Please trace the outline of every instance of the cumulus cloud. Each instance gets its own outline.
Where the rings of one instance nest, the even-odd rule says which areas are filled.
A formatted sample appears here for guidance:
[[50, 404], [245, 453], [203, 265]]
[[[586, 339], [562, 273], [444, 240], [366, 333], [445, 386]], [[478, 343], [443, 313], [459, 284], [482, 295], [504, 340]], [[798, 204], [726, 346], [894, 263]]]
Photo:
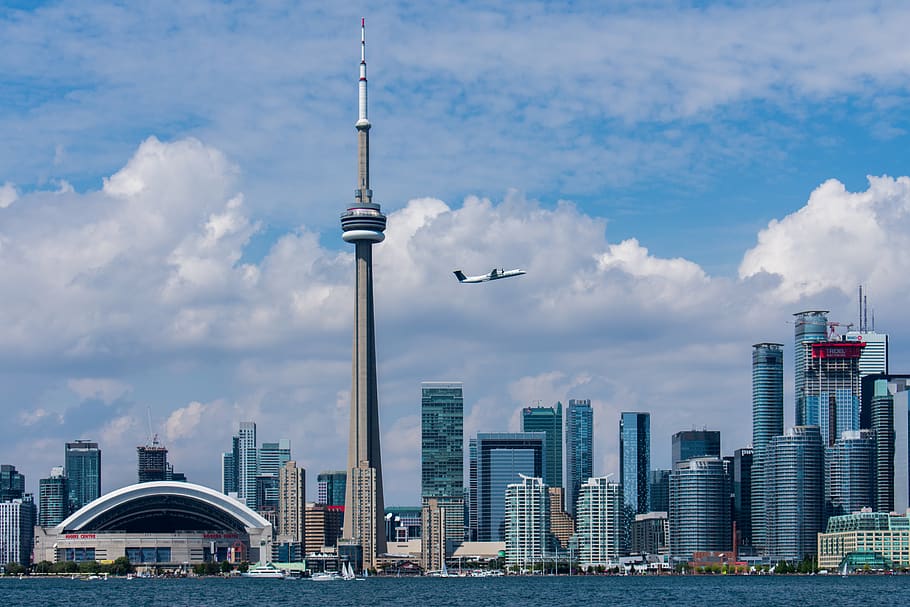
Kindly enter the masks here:
[[903, 289], [904, 278], [910, 270], [910, 259], [906, 254], [910, 239], [907, 229], [910, 212], [910, 177], [868, 177], [869, 188], [861, 192], [850, 192], [837, 180], [828, 180], [813, 191], [804, 207], [780, 220], [773, 220], [758, 236], [758, 244], [746, 252], [739, 267], [739, 277], [746, 278], [766, 273], [778, 276], [781, 280], [771, 296], [790, 302], [817, 295], [831, 289], [839, 290], [847, 294], [853, 293], [857, 284], [867, 284], [878, 294], [887, 295]]
[[81, 378], [77, 379], [72, 379], [67, 382], [68, 388], [82, 399], [89, 399], [93, 398], [98, 399], [107, 404], [111, 403], [127, 393], [131, 390], [131, 386], [125, 382], [114, 379], [106, 378]]
[[10, 182], [5, 182], [0, 188], [0, 209], [7, 208], [16, 201], [18, 197], [18, 193], [14, 185]]

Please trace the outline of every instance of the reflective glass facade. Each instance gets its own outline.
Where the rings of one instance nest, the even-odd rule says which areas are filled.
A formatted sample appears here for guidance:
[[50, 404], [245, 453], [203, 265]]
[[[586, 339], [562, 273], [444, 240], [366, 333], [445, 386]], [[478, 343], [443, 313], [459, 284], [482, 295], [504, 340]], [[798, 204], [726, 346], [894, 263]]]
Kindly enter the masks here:
[[574, 515], [580, 487], [586, 480], [592, 476], [593, 448], [593, 410], [589, 399], [582, 400], [570, 399], [566, 412], [566, 427], [565, 434], [566, 456], [566, 486], [567, 490], [566, 503], [566, 510]]
[[69, 507], [72, 512], [101, 496], [101, 451], [97, 443], [81, 440], [65, 443], [65, 473], [68, 479], [67, 486], [69, 494]]
[[477, 439], [477, 541], [505, 541], [505, 493], [508, 485], [520, 481], [522, 475], [541, 479], [545, 457], [545, 443], [546, 435], [542, 433], [479, 433]]
[[461, 382], [423, 382], [421, 386], [421, 481], [422, 485], [421, 492], [423, 497], [447, 497], [463, 499], [464, 491], [463, 414], [463, 387]]
[[522, 410], [522, 432], [544, 432], [546, 436], [546, 443], [545, 447], [546, 455], [544, 466], [543, 482], [548, 486], [557, 487], [562, 487], [562, 403], [558, 401], [554, 407], [527, 407]]
[[625, 507], [633, 514], [648, 512], [649, 506], [650, 439], [650, 414], [639, 412], [622, 412], [620, 422], [619, 450], [620, 460], [620, 483], [622, 487]]

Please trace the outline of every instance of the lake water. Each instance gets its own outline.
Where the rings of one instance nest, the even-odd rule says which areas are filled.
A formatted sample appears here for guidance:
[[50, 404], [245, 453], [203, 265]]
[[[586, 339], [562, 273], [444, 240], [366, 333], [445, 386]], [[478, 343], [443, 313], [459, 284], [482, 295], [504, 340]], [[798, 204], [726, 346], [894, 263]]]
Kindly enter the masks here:
[[866, 607], [910, 605], [910, 575], [894, 576], [779, 576], [544, 577], [466, 578], [375, 578], [354, 582], [314, 582], [307, 580], [232, 579], [117, 579], [90, 581], [62, 579], [0, 579], [0, 605], [134, 607], [216, 607], [252, 605], [257, 607], [354, 606], [403, 606], [504, 607], [513, 605], [558, 607], [575, 605], [606, 606], [648, 606], [652, 605], [738, 607], [751, 605], [817, 607], [837, 605]]

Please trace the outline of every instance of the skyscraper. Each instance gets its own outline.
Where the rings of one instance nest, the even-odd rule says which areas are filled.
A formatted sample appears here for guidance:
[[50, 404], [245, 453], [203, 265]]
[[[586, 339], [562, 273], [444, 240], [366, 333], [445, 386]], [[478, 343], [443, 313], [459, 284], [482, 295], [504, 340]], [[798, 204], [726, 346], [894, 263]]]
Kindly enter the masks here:
[[36, 511], [34, 503], [29, 499], [16, 499], [0, 502], [0, 563], [17, 563], [26, 567], [30, 566], [34, 540], [34, 528], [36, 521]]
[[155, 437], [151, 445], [137, 446], [137, 474], [139, 483], [167, 480], [167, 474], [168, 468], [167, 455], [168, 451], [165, 447], [158, 444], [157, 437]]
[[649, 471], [649, 510], [652, 512], [669, 512], [669, 482], [670, 470], [662, 469], [658, 469]]
[[[875, 489], [874, 510], [878, 512], [890, 512], [894, 509], [895, 501], [895, 442], [896, 437], [895, 428], [895, 413], [894, 398], [889, 389], [889, 383], [887, 379], [876, 379], [873, 385], [874, 393], [871, 400], [871, 427], [873, 434], [875, 459], [874, 464], [874, 483]], [[869, 384], [863, 381], [863, 390]], [[905, 435], [907, 430], [905, 423], [904, 431]]]
[[330, 506], [344, 506], [346, 488], [347, 472], [343, 471], [323, 471], [317, 475], [317, 503]]
[[14, 499], [22, 499], [25, 492], [25, 476], [18, 471], [14, 465], [4, 464], [0, 466], [0, 501], [10, 501]]
[[576, 518], [576, 527], [577, 557], [579, 566], [586, 568], [613, 563], [622, 553], [622, 537], [624, 533], [624, 524], [622, 488], [620, 484], [612, 482], [606, 477], [589, 478], [580, 488]]
[[620, 422], [619, 444], [620, 472], [620, 482], [622, 486], [625, 506], [630, 512], [630, 522], [634, 514], [648, 512], [649, 506], [650, 439], [650, 414], [641, 412], [622, 412]]
[[671, 558], [689, 562], [695, 552], [730, 550], [731, 544], [730, 503], [728, 485], [723, 461], [717, 457], [699, 457], [677, 463], [670, 474], [670, 502], [669, 521]]
[[592, 477], [593, 447], [593, 410], [589, 399], [569, 399], [566, 414], [566, 427], [565, 434], [566, 456], [566, 475], [567, 511], [574, 515], [579, 491], [581, 486], [588, 478]]
[[733, 520], [736, 524], [736, 533], [737, 547], [753, 546], [752, 515], [753, 496], [752, 492], [753, 482], [754, 450], [743, 448], [734, 451], [734, 462], [732, 474], [733, 508]]
[[817, 552], [817, 534], [824, 530], [824, 451], [820, 432], [817, 426], [797, 426], [786, 431], [784, 435], [772, 438], [766, 447], [763, 463], [763, 481], [766, 553], [774, 560], [798, 561]]
[[505, 526], [506, 562], [509, 567], [529, 568], [541, 563], [548, 552], [549, 526], [550, 528], [549, 496], [546, 485], [541, 478], [536, 478], [520, 475], [520, 482], [508, 484], [506, 488], [505, 505]]
[[258, 475], [273, 475], [277, 477], [284, 464], [291, 460], [291, 448], [289, 439], [281, 439], [277, 442], [263, 442], [258, 451]]
[[39, 500], [38, 525], [44, 527], [52, 527], [63, 521], [69, 514], [67, 482], [63, 467], [52, 467], [50, 477], [39, 479]]
[[521, 475], [537, 478], [541, 478], [545, 459], [545, 445], [546, 435], [542, 433], [479, 433], [476, 440], [477, 476], [477, 541], [505, 541], [505, 492], [508, 485], [521, 479]]
[[805, 371], [811, 356], [811, 344], [827, 340], [827, 310], [817, 310], [815, 311], [805, 311], [794, 314], [796, 318], [794, 325], [795, 337], [794, 350], [795, 412], [795, 426], [808, 425], [806, 382]]
[[367, 83], [365, 53], [365, 28], [362, 20], [362, 35], [359, 92], [359, 118], [355, 125], [358, 133], [358, 183], [353, 202], [341, 218], [344, 240], [355, 244], [355, 314], [352, 365], [350, 432], [347, 469], [349, 473], [345, 503], [344, 538], [361, 547], [365, 567], [373, 567], [376, 555], [387, 551], [384, 530], [384, 512], [374, 326], [372, 264], [372, 245], [383, 241], [386, 221], [379, 204], [373, 202], [369, 171], [369, 135], [371, 124], [367, 115]]
[[258, 474], [258, 457], [256, 447], [256, 422], [240, 422], [237, 440], [237, 457], [236, 461], [237, 471], [237, 481], [238, 499], [252, 509], [256, 510], [256, 478]]
[[305, 521], [306, 502], [305, 497], [305, 469], [297, 467], [295, 460], [291, 460], [284, 462], [279, 471], [278, 532], [279, 540], [283, 541], [303, 543], [305, 539], [306, 526]]
[[850, 514], [865, 508], [873, 508], [875, 499], [875, 484], [874, 471], [875, 449], [874, 434], [871, 430], [845, 431], [825, 453], [825, 487], [826, 517]]
[[772, 438], [783, 434], [783, 345], [778, 343], [765, 342], [752, 345], [752, 383], [753, 463], [751, 479], [752, 542], [760, 552], [764, 552], [766, 543], [764, 537], [765, 524], [762, 463], [765, 449]]
[[698, 457], [720, 457], [721, 453], [720, 438], [720, 431], [702, 430], [690, 430], [678, 432], [672, 435], [672, 464]]
[[545, 455], [546, 459], [544, 469], [543, 482], [547, 485], [553, 487], [562, 487], [562, 405], [560, 401], [553, 407], [527, 407], [522, 410], [522, 432], [544, 432], [546, 436]]
[[436, 506], [430, 516], [433, 523], [432, 514], [444, 514], [446, 518], [442, 546], [448, 555], [464, 538], [464, 468], [463, 439], [463, 387], [461, 382], [423, 382], [421, 386], [421, 417], [422, 439], [421, 445], [422, 499], [424, 505], [429, 498], [435, 498]]
[[865, 342], [832, 341], [809, 344], [807, 348], [809, 352], [805, 368], [805, 414], [808, 425], [818, 425], [825, 445], [830, 447], [843, 432], [860, 429], [860, 409], [861, 381], [858, 364], [862, 351], [865, 347]]
[[239, 495], [239, 436], [232, 436], [232, 447], [231, 451], [222, 453], [222, 491], [225, 495], [233, 493]]
[[65, 443], [65, 471], [69, 494], [69, 505], [70, 511], [74, 511], [101, 496], [101, 451], [97, 443], [83, 440]]

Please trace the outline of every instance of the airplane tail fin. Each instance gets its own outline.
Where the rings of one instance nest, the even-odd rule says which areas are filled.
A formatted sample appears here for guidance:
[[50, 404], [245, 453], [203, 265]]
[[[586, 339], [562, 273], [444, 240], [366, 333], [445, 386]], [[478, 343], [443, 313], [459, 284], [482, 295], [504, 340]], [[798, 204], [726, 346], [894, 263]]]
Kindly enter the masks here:
[[459, 281], [460, 282], [464, 282], [464, 281], [466, 277], [461, 270], [456, 270], [453, 272]]

